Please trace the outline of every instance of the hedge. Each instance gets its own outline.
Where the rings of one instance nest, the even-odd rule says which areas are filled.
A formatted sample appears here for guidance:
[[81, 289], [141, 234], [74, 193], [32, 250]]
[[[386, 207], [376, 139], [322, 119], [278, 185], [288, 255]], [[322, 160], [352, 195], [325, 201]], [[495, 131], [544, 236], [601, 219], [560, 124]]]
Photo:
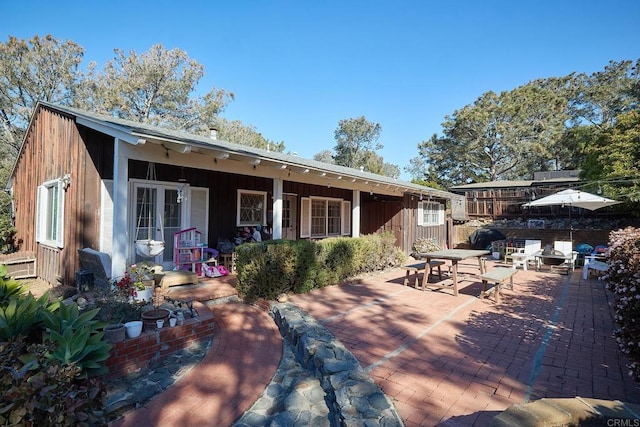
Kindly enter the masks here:
[[237, 256], [237, 289], [239, 296], [248, 301], [253, 301], [260, 298], [273, 299], [284, 293], [304, 293], [329, 285], [337, 284], [362, 273], [382, 270], [386, 268], [400, 265], [405, 260], [405, 256], [395, 245], [395, 236], [391, 233], [386, 232], [362, 236], [357, 238], [335, 237], [318, 240], [271, 240], [259, 243], [247, 243], [236, 248]]

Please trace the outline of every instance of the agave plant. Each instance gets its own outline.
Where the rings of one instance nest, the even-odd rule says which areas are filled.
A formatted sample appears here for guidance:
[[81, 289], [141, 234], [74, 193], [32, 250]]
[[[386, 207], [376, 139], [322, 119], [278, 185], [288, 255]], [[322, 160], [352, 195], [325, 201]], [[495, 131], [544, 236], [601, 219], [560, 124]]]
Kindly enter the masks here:
[[104, 329], [105, 324], [94, 319], [100, 309], [94, 309], [81, 314], [76, 303], [67, 305], [61, 303], [57, 311], [44, 311], [42, 315], [43, 321], [47, 329], [44, 340], [49, 340], [56, 344], [56, 350], [49, 354], [48, 358], [57, 360], [63, 365], [74, 364], [82, 369], [79, 378], [91, 377], [106, 374], [108, 370], [103, 362], [108, 358], [112, 345], [102, 339], [104, 333], [100, 330]]
[[0, 305], [0, 341], [15, 339], [19, 335], [29, 335], [33, 328], [37, 326], [41, 320], [42, 313], [49, 309], [55, 309], [58, 303], [48, 304], [49, 295], [46, 294], [37, 299], [31, 294], [16, 296], [8, 299], [6, 304]]

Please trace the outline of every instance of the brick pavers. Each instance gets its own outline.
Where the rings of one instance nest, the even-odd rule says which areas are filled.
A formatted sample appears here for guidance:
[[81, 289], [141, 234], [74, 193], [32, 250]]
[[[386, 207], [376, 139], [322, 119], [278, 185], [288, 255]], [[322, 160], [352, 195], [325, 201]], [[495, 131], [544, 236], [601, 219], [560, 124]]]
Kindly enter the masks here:
[[[460, 295], [454, 298], [450, 290], [422, 291], [403, 285], [405, 270], [397, 269], [382, 274], [370, 275], [340, 286], [333, 286], [290, 298], [292, 302], [308, 312], [342, 341], [393, 401], [407, 426], [460, 425], [487, 425], [494, 416], [514, 403], [524, 403], [544, 397], [587, 397], [640, 403], [640, 391], [626, 374], [626, 368], [612, 336], [613, 322], [608, 300], [612, 297], [598, 280], [582, 280], [579, 270], [569, 276], [543, 271], [519, 271], [515, 278], [515, 291], [506, 290], [500, 305], [489, 299], [477, 299], [482, 284], [473, 277], [462, 278]], [[464, 262], [459, 265], [461, 273], [477, 273], [477, 264]]]
[[176, 383], [142, 407], [115, 422], [112, 426], [229, 426], [248, 409], [265, 389], [276, 371], [282, 355], [282, 338], [273, 320], [267, 313], [253, 306], [240, 303], [228, 303], [210, 307], [217, 322], [213, 345], [204, 359]]

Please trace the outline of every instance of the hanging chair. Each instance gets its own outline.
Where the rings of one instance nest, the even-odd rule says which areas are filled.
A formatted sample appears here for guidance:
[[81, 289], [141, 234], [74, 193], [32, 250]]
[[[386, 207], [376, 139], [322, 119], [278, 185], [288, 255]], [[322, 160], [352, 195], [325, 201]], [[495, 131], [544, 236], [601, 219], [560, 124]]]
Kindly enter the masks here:
[[[148, 234], [147, 239], [139, 239], [135, 241], [135, 249], [137, 254], [142, 257], [152, 258], [162, 254], [165, 248], [165, 241], [154, 240], [152, 237], [151, 216], [151, 210], [149, 207], [148, 212], [148, 220], [147, 224]], [[151, 162], [148, 165], [146, 180], [151, 181], [156, 181], [155, 168], [155, 164]], [[137, 223], [136, 235], [138, 237], [143, 214], [143, 210], [141, 208]], [[144, 208], [147, 199], [148, 187], [144, 188], [142, 203], [142, 207]], [[162, 218], [159, 218], [160, 226], [163, 235], [164, 235], [163, 230]]]

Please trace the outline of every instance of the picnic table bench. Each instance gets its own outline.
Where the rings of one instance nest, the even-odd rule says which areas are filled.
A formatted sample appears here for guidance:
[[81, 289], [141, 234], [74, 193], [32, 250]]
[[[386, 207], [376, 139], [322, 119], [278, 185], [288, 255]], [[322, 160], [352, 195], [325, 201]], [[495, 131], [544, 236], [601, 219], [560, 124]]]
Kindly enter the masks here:
[[[427, 262], [419, 262], [417, 263], [411, 264], [403, 266], [404, 269], [406, 269], [406, 274], [404, 282], [404, 285], [407, 286], [409, 282], [410, 275], [414, 273], [414, 287], [417, 288], [419, 287], [424, 290], [424, 283], [429, 280], [427, 275], [423, 275], [422, 283], [420, 283], [419, 276], [421, 271], [426, 270], [426, 266]], [[433, 275], [433, 268], [437, 268], [439, 278], [442, 279], [441, 266], [445, 264], [445, 261], [435, 260], [429, 260], [429, 275]]]
[[[500, 291], [502, 286], [509, 280], [509, 284], [506, 286], [511, 290], [513, 290], [513, 276], [519, 271], [511, 268], [496, 268], [481, 274], [478, 276], [482, 281], [482, 289], [478, 298], [485, 298], [493, 289], [494, 295], [494, 302], [499, 302], [501, 293]], [[491, 288], [487, 289], [488, 283], [494, 283], [495, 285]]]

